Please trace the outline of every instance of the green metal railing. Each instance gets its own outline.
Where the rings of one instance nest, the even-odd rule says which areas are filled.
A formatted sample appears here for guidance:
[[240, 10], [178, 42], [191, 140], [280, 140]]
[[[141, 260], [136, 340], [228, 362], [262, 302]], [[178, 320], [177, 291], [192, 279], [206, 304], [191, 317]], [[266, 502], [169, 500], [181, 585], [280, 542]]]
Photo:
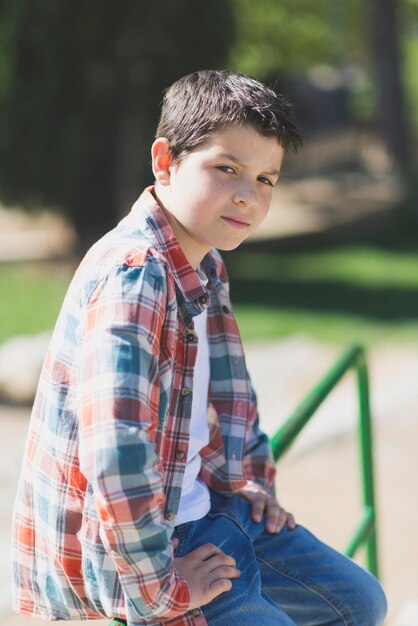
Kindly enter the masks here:
[[366, 551], [368, 568], [374, 575], [378, 577], [378, 562], [373, 470], [373, 452], [371, 418], [369, 396], [368, 371], [363, 346], [351, 346], [339, 359], [318, 384], [304, 399], [289, 418], [279, 429], [271, 439], [274, 458], [277, 462], [288, 449], [300, 432], [312, 417], [315, 411], [347, 372], [351, 369], [356, 370], [359, 402], [359, 440], [361, 455], [363, 495], [364, 508], [362, 518], [352, 537], [345, 552], [348, 556], [352, 557], [362, 545], [366, 543]]

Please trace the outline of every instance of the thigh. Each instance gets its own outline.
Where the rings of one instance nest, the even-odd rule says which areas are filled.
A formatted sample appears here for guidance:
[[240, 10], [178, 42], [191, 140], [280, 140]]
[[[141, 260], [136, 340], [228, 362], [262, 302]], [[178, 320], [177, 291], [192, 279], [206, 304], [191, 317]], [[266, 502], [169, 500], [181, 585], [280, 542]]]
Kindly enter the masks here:
[[294, 622], [263, 592], [259, 570], [252, 543], [251, 537], [244, 531], [237, 518], [230, 514], [222, 512], [212, 512], [200, 520], [183, 524], [177, 527], [175, 533], [179, 540], [179, 545], [175, 555], [181, 557], [206, 543], [211, 543], [220, 547], [225, 553], [234, 557], [241, 574], [240, 578], [232, 580], [232, 590], [222, 594], [209, 603], [201, 608], [209, 626], [252, 626], [259, 624], [265, 626], [294, 626]]
[[368, 572], [343, 555], [321, 542], [302, 526], [298, 526], [292, 532], [285, 528], [278, 534], [270, 534], [264, 533], [255, 539], [253, 544], [259, 567], [263, 591], [294, 620], [298, 626], [342, 625], [347, 626], [380, 626], [383, 622], [386, 612], [386, 599], [379, 582]]

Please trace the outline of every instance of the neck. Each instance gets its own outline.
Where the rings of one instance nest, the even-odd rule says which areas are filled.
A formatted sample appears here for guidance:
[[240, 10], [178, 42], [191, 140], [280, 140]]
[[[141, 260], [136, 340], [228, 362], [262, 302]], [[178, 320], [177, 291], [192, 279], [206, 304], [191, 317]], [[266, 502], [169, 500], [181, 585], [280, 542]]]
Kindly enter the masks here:
[[194, 270], [198, 268], [210, 248], [206, 249], [195, 241], [184, 226], [180, 223], [167, 207], [167, 203], [165, 200], [165, 189], [156, 184], [154, 190], [154, 195], [159, 205], [163, 211], [188, 261]]

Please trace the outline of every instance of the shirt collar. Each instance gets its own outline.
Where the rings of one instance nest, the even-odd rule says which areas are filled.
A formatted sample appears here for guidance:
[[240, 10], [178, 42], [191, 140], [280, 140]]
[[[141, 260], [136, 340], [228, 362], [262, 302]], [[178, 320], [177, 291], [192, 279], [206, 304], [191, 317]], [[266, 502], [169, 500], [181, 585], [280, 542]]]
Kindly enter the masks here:
[[183, 251], [163, 211], [157, 201], [154, 194], [154, 186], [147, 187], [132, 207], [131, 214], [137, 223], [142, 222], [143, 226], [142, 230], [158, 252], [162, 254], [167, 261], [179, 291], [187, 316], [193, 316], [203, 311], [209, 303], [209, 295], [205, 283], [208, 281], [211, 288], [219, 288], [220, 283], [217, 271], [217, 264], [210, 251], [203, 259], [199, 269], [206, 275], [207, 281], [200, 278], [198, 272], [192, 268]]

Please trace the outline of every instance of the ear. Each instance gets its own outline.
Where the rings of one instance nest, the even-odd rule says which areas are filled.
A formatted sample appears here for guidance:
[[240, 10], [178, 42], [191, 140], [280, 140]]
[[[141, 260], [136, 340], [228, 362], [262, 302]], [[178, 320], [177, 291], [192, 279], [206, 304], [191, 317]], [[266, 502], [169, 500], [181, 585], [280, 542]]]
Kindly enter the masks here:
[[160, 137], [155, 140], [151, 148], [152, 162], [152, 167], [155, 178], [158, 183], [165, 186], [170, 185], [170, 172], [171, 160], [169, 148], [169, 142], [166, 138]]

